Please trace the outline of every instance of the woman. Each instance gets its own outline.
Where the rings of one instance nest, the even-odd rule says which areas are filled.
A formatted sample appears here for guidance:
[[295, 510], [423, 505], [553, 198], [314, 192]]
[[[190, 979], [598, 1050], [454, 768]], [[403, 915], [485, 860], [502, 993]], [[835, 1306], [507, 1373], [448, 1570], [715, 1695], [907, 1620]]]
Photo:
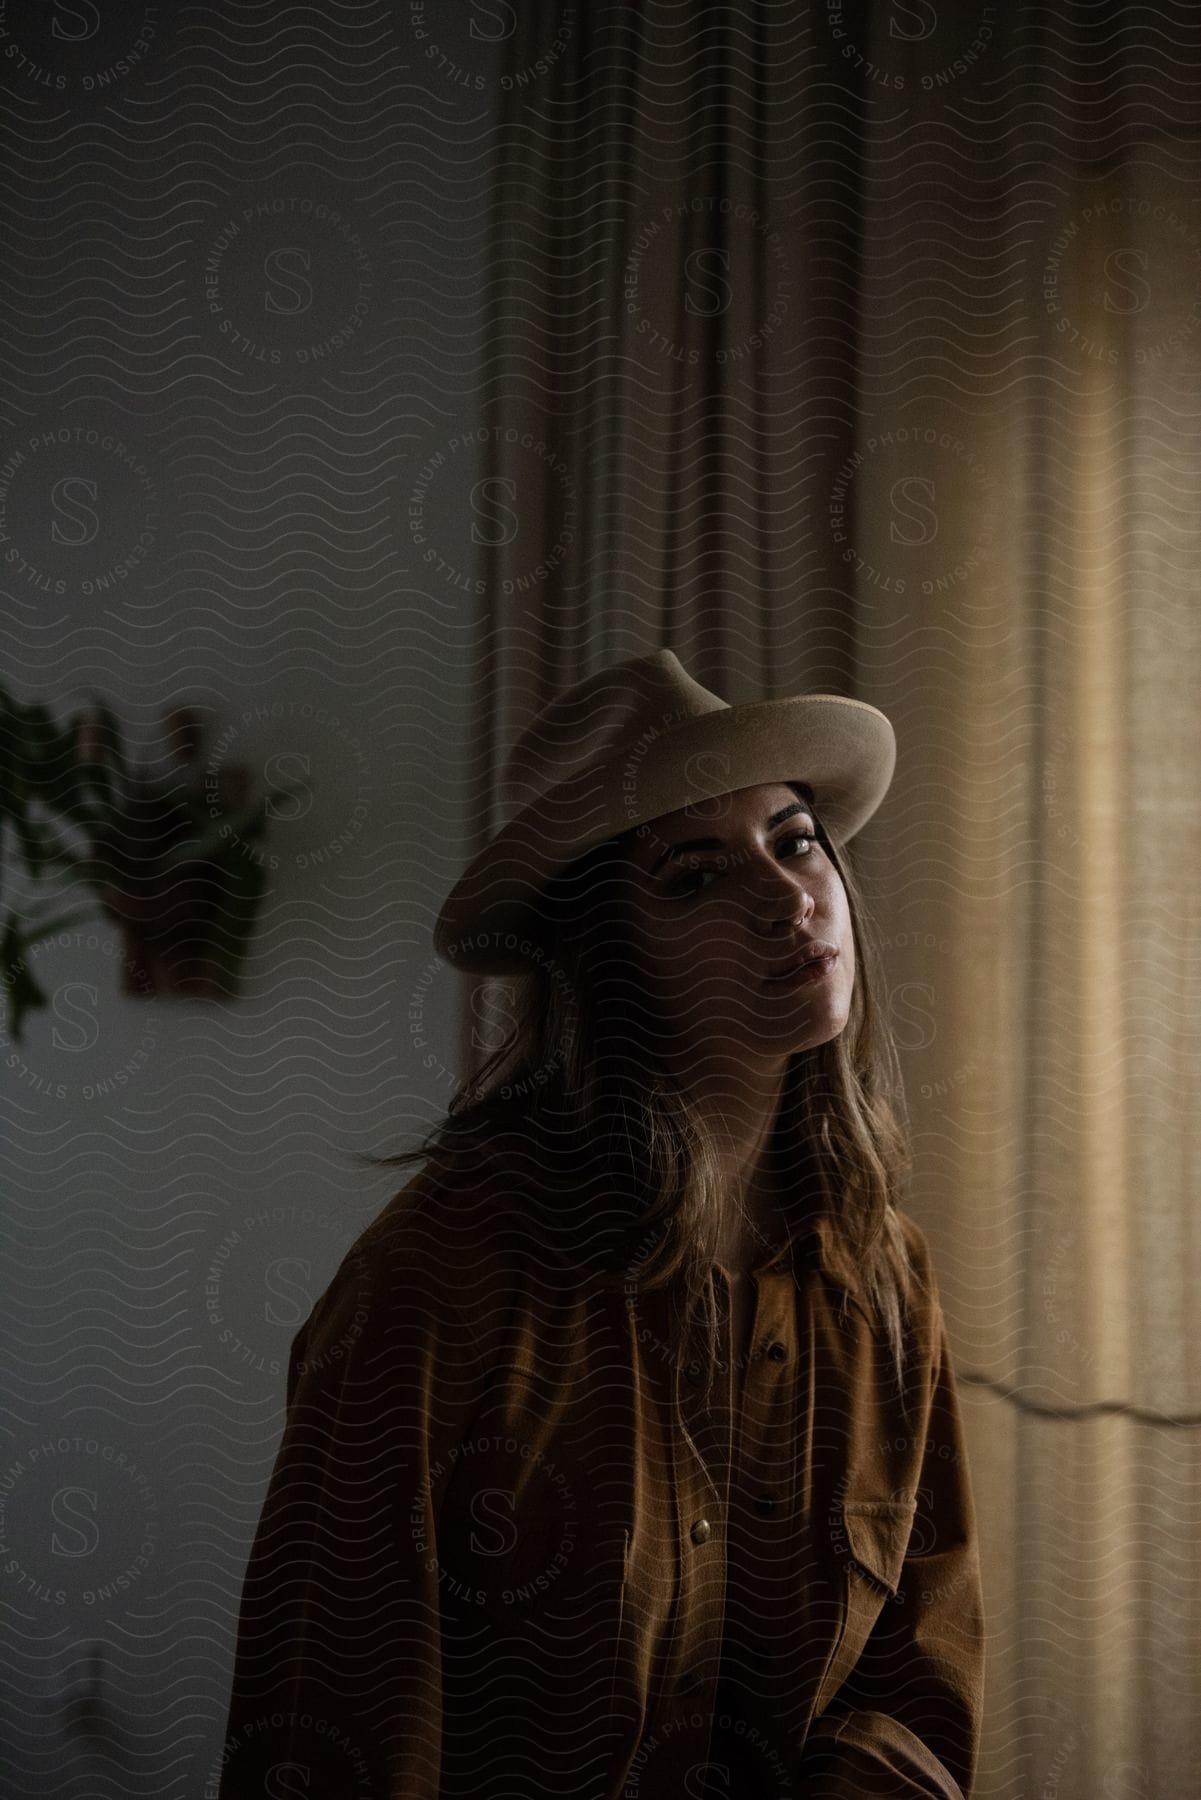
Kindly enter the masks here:
[[516, 745], [508, 766], [509, 818], [456, 884], [437, 920], [435, 946], [456, 967], [513, 978], [518, 1028], [419, 1151], [427, 1165], [360, 1236], [292, 1345], [286, 1425], [246, 1576], [219, 1800], [290, 1791], [387, 1797], [759, 1795], [968, 1797], [974, 1777], [982, 1703], [983, 1625], [974, 1510], [944, 1323], [923, 1232], [896, 1203], [908, 1165], [894, 1050], [874, 998], [876, 964], [856, 886], [837, 852], [881, 804], [896, 760], [892, 727], [874, 707], [828, 694], [728, 707], [663, 651], [606, 669], [548, 704]]

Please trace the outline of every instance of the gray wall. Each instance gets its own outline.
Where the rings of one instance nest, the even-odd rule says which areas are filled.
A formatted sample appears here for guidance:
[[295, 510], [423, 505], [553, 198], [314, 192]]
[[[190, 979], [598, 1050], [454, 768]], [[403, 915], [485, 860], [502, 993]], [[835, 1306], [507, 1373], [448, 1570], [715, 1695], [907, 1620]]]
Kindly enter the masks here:
[[[405, 1177], [352, 1167], [349, 1153], [407, 1147], [445, 1105], [455, 1074], [457, 979], [433, 957], [428, 931], [462, 851], [468, 697], [478, 630], [471, 529], [488, 200], [504, 9], [430, 3], [427, 7], [167, 8], [46, 6], [6, 25], [6, 395], [0, 422], [0, 561], [6, 685], [65, 719], [95, 688], [117, 709], [133, 744], [168, 768], [157, 726], [164, 707], [195, 704], [209, 713], [208, 765], [301, 787], [270, 823], [270, 886], [239, 1001], [185, 1001], [152, 993], [109, 923], [82, 926], [32, 959], [49, 1001], [16, 1041], [0, 1027], [4, 1152], [3, 1445], [0, 1449], [0, 1595], [4, 1602], [3, 1792], [99, 1796], [208, 1794], [222, 1735], [242, 1574], [282, 1425], [287, 1345], [356, 1234]], [[31, 898], [5, 842], [4, 901]]]

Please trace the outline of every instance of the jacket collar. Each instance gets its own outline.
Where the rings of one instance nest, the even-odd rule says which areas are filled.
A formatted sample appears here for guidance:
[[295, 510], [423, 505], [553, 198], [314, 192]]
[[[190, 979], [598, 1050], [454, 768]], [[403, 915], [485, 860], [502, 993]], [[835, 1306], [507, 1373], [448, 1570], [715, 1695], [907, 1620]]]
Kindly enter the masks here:
[[783, 1242], [769, 1245], [752, 1268], [755, 1275], [782, 1270], [796, 1271], [799, 1261], [805, 1260], [820, 1270], [824, 1277], [847, 1292], [866, 1315], [871, 1316], [871, 1308], [857, 1268], [845, 1246], [842, 1236], [829, 1214], [813, 1214], [800, 1226], [794, 1227]]
[[824, 1273], [834, 1282], [844, 1288], [865, 1312], [870, 1314], [871, 1309], [858, 1269], [841, 1233], [829, 1215], [821, 1214], [811, 1222], [811, 1239], [816, 1247], [816, 1258]]
[[[827, 1212], [810, 1213], [800, 1222], [791, 1226], [783, 1238], [775, 1237], [765, 1246], [761, 1255], [750, 1267], [756, 1276], [778, 1270], [796, 1274], [801, 1260], [817, 1268], [827, 1280], [846, 1291], [870, 1320], [874, 1314], [855, 1265], [831, 1216]], [[544, 1254], [550, 1244], [547, 1237], [539, 1239]], [[430, 1171], [425, 1170], [409, 1185], [416, 1185]], [[534, 1190], [537, 1185], [531, 1182], [530, 1189]]]

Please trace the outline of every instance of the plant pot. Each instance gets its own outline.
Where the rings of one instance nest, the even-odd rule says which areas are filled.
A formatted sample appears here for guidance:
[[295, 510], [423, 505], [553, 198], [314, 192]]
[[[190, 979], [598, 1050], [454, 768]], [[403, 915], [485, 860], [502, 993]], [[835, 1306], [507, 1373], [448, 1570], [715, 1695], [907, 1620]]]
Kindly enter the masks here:
[[246, 921], [237, 917], [240, 899], [219, 865], [201, 860], [176, 864], [162, 882], [140, 883], [136, 896], [106, 887], [102, 892], [102, 905], [121, 930], [126, 953], [122, 973], [122, 993], [131, 997], [152, 994], [179, 998], [225, 1000], [238, 998], [241, 991], [241, 965]]

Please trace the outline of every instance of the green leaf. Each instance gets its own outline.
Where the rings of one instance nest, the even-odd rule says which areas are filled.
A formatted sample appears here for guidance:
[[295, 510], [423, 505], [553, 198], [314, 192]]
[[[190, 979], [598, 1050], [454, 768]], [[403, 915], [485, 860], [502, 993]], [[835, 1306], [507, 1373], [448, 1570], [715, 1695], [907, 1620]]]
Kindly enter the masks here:
[[21, 1042], [24, 1019], [28, 1012], [47, 1005], [47, 997], [34, 980], [24, 956], [25, 945], [15, 914], [10, 909], [0, 941], [0, 976], [6, 991], [11, 1036], [16, 1043]]
[[64, 867], [77, 869], [83, 866], [84, 859], [69, 849], [44, 822], [25, 815], [13, 822], [27, 872], [35, 879], [51, 867]]
[[28, 948], [51, 937], [57, 932], [84, 921], [102, 916], [103, 909], [97, 906], [92, 906], [61, 914], [57, 918], [39, 921], [24, 933], [21, 940], [24, 947]]
[[37, 878], [49, 860], [47, 843], [48, 829], [44, 824], [24, 813], [14, 821], [18, 844], [26, 871], [32, 878]]
[[0, 803], [6, 816], [17, 816], [26, 806], [27, 790], [19, 730], [19, 722], [11, 705], [6, 701], [0, 712]]

